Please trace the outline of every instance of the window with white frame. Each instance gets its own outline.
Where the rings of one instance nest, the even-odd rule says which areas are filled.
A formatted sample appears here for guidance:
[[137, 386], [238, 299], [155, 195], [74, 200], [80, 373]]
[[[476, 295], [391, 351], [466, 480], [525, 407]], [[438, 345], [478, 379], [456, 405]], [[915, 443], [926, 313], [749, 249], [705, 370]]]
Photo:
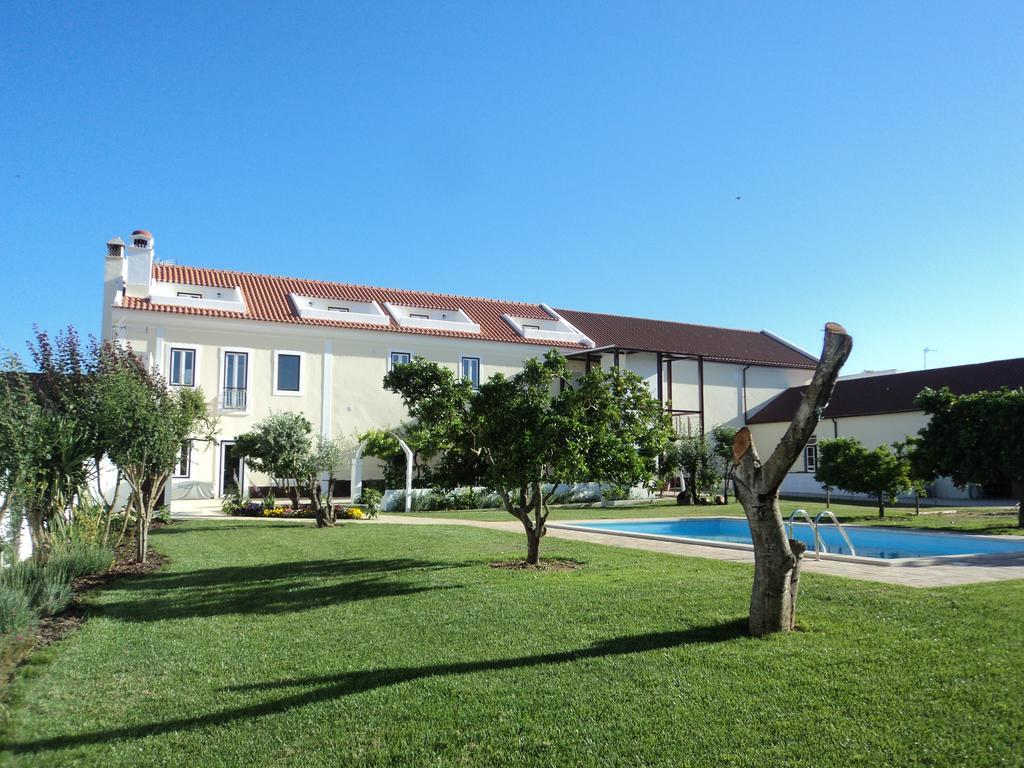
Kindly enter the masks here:
[[478, 390], [480, 385], [480, 359], [475, 357], [461, 357], [461, 372], [462, 378], [470, 382], [472, 386], [473, 390]]
[[274, 388], [274, 394], [301, 394], [302, 366], [302, 353], [281, 351], [275, 353]]
[[350, 312], [350, 308], [342, 306], [328, 306], [327, 310], [331, 312], [339, 312], [346, 313]]
[[539, 331], [540, 329], [539, 325], [523, 323], [522, 328], [525, 330]]
[[196, 350], [187, 348], [170, 348], [169, 383], [174, 386], [180, 386], [195, 387], [195, 360]]
[[177, 465], [174, 470], [173, 476], [177, 478], [188, 478], [190, 475], [191, 453], [192, 446], [190, 440], [186, 440], [181, 443]]
[[817, 450], [816, 437], [812, 435], [804, 449], [804, 459], [805, 471], [810, 472], [815, 472], [817, 464]]
[[248, 358], [248, 353], [239, 351], [224, 351], [224, 378], [221, 405], [223, 410], [245, 411], [247, 404]]
[[390, 365], [392, 368], [396, 365], [407, 364], [411, 362], [412, 353], [404, 352], [390, 352]]
[[176, 295], [181, 298], [185, 298], [202, 299], [203, 297], [202, 293], [197, 293], [182, 291], [177, 291]]

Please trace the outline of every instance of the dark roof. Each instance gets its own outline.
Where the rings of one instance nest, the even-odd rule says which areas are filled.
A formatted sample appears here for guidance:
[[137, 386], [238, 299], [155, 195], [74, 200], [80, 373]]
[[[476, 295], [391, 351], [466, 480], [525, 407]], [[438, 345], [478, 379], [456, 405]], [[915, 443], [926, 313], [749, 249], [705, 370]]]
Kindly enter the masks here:
[[667, 321], [604, 314], [565, 309], [555, 310], [601, 347], [608, 347], [685, 355], [700, 355], [709, 360], [770, 366], [814, 369], [817, 361], [814, 357], [784, 343], [766, 332], [730, 329]]
[[[914, 411], [918, 410], [913, 401], [917, 394], [926, 387], [937, 389], [947, 387], [955, 394], [964, 394], [997, 389], [1005, 385], [1013, 388], [1024, 387], [1024, 357], [983, 363], [842, 380], [838, 381], [831, 400], [824, 412], [824, 418], [833, 418]], [[747, 420], [751, 424], [789, 421], [796, 412], [806, 387], [800, 386], [791, 388], [781, 393]]]

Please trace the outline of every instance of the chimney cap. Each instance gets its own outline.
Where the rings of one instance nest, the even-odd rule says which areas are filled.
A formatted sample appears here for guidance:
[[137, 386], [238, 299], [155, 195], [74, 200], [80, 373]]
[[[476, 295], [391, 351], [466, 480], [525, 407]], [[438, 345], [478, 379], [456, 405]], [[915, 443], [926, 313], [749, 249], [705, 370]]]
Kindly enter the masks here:
[[146, 230], [141, 229], [137, 229], [132, 232], [132, 236], [141, 236], [151, 238], [153, 237], [152, 233]]
[[115, 236], [115, 237], [108, 241], [107, 242], [108, 245], [118, 245], [122, 246], [126, 244], [124, 242], [119, 236]]

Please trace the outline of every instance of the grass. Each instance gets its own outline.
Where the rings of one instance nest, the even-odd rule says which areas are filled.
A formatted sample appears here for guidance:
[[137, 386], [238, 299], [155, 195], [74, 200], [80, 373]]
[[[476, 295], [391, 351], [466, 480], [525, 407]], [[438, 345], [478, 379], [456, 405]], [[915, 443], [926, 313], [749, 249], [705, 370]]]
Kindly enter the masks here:
[[[828, 506], [821, 502], [782, 500], [780, 505], [786, 518], [796, 509], [803, 508], [813, 516], [829, 507], [843, 523], [919, 528], [981, 534], [1005, 534], [1024, 535], [1024, 529], [1017, 528], [1017, 513], [1003, 508], [965, 507], [957, 509], [955, 514], [928, 514], [933, 511], [925, 506], [923, 514], [917, 515], [912, 507], [886, 507], [886, 517], [879, 520], [876, 506], [868, 505], [834, 504]], [[743, 510], [738, 503], [716, 506], [680, 506], [669, 500], [660, 500], [650, 504], [603, 508], [598, 506], [581, 508], [553, 507], [549, 519], [553, 522], [561, 520], [653, 518], [660, 517], [727, 516], [744, 516]], [[502, 509], [479, 509], [409, 513], [417, 516], [504, 522], [515, 519]]]
[[486, 563], [521, 556], [522, 536], [480, 528], [351, 524], [320, 531], [300, 522], [230, 521], [177, 523], [154, 533], [152, 544], [172, 558], [167, 569], [89, 594], [90, 620], [74, 635], [33, 655], [13, 681], [3, 730], [7, 759], [16, 766], [733, 766], [1020, 765], [1024, 715], [1022, 648], [1023, 581], [921, 591], [806, 573], [801, 582], [800, 632], [758, 640], [743, 635], [752, 572], [748, 566], [553, 539], [545, 541], [544, 555], [581, 561], [585, 567], [565, 572], [516, 572], [489, 568]]

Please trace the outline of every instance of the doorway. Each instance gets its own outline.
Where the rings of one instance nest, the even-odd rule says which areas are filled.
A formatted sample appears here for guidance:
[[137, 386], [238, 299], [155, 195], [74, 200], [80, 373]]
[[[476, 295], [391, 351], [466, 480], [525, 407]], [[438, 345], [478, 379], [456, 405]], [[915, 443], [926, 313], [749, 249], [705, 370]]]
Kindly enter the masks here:
[[221, 441], [221, 450], [220, 496], [224, 497], [233, 491], [241, 495], [244, 488], [244, 466], [241, 458], [236, 454], [234, 441]]

